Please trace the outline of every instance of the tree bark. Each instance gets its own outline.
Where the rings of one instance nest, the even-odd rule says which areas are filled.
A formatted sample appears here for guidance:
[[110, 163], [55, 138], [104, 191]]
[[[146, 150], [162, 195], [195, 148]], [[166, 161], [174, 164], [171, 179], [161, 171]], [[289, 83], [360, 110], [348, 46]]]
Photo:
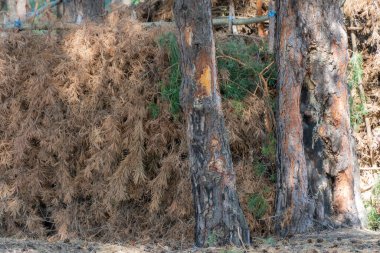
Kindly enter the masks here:
[[181, 103], [187, 122], [187, 131], [193, 195], [196, 221], [195, 234], [196, 245], [200, 247], [233, 244], [237, 245], [248, 244], [250, 240], [248, 227], [239, 202], [235, 185], [236, 177], [234, 172], [221, 104], [221, 98], [217, 81], [217, 77], [215, 57], [215, 46], [213, 36], [211, 17], [211, 0], [176, 0], [174, 6], [175, 21], [179, 30], [179, 42], [181, 50], [182, 85], [181, 90]]
[[360, 227], [364, 219], [364, 208], [360, 198], [359, 181], [359, 171], [350, 124], [346, 73], [348, 62], [347, 39], [339, 0], [326, 1], [320, 0], [276, 0], [277, 14], [277, 63], [279, 67], [278, 86], [278, 120], [277, 137], [278, 141], [277, 156], [278, 168], [276, 205], [276, 231], [282, 235], [300, 233], [317, 228], [328, 228], [344, 226]]
[[97, 21], [102, 20], [102, 14], [104, 13], [104, 9], [105, 1], [103, 0], [66, 0], [59, 6], [58, 11], [59, 15], [63, 21], [67, 22], [81, 24], [84, 20]]

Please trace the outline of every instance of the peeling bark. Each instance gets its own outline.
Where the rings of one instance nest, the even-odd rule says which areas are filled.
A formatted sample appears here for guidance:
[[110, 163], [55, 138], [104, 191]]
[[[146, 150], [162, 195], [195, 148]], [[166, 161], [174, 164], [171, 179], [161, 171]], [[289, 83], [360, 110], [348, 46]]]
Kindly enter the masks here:
[[187, 131], [193, 195], [196, 221], [195, 234], [196, 245], [200, 247], [233, 244], [238, 245], [249, 244], [249, 229], [240, 206], [235, 185], [236, 178], [233, 168], [230, 151], [221, 105], [221, 99], [217, 79], [215, 56], [215, 46], [213, 36], [211, 16], [211, 2], [207, 0], [175, 0], [174, 10], [175, 20], [179, 30], [179, 42], [181, 50], [181, 67], [182, 71], [181, 104], [187, 119]]
[[341, 11], [339, 1], [307, 0], [276, 0], [277, 14], [277, 58], [279, 69], [278, 87], [279, 91], [279, 105], [277, 134], [278, 142], [278, 177], [276, 203], [276, 231], [282, 235], [306, 232], [311, 229], [347, 226], [360, 227], [364, 219], [364, 208], [360, 198], [359, 185], [359, 169], [357, 163], [350, 123], [346, 73], [348, 62], [347, 37], [343, 22], [343, 15]]

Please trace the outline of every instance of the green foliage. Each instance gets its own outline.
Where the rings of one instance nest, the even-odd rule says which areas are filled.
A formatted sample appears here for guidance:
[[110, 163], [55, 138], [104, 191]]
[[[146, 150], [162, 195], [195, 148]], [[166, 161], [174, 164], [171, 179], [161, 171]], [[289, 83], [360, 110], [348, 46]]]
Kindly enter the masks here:
[[276, 153], [276, 140], [273, 134], [270, 134], [267, 141], [263, 145], [261, 148], [261, 152], [263, 156], [273, 161], [274, 161]]
[[277, 174], [273, 173], [269, 176], [271, 177], [269, 178], [272, 183], [276, 183], [276, 175]]
[[272, 172], [268, 170], [268, 165], [263, 162], [261, 162], [257, 161], [254, 165], [254, 168], [253, 166], [256, 175], [260, 177], [265, 176], [273, 183], [277, 182], [276, 181], [276, 176], [275, 172]]
[[[349, 69], [349, 78], [348, 85], [352, 93], [358, 90], [358, 87], [362, 80], [363, 72], [363, 59], [361, 53], [353, 53], [353, 54], [350, 60]], [[361, 101], [365, 101], [365, 97], [360, 97], [360, 101], [357, 101], [351, 96], [349, 100], [350, 108], [350, 115], [351, 125], [355, 128], [363, 122], [363, 118], [367, 113], [365, 109], [364, 105]]]
[[243, 114], [244, 108], [244, 104], [241, 101], [233, 100], [232, 99], [231, 104], [233, 109], [236, 115], [238, 115], [240, 118]]
[[153, 119], [157, 119], [160, 113], [160, 109], [156, 103], [150, 103], [148, 107], [148, 108], [150, 115]]
[[368, 216], [367, 214], [368, 222], [368, 227], [373, 230], [379, 230], [380, 228], [380, 215], [377, 211], [375, 207], [371, 206], [368, 206], [367, 208]]
[[30, 0], [29, 2], [32, 10], [34, 10], [36, 6], [37, 3], [39, 7], [44, 6], [42, 5], [46, 4], [46, 0]]
[[[217, 60], [218, 68], [220, 73], [228, 73], [228, 78], [222, 78], [220, 84], [222, 94], [224, 98], [232, 99], [240, 101], [244, 99], [247, 94], [255, 89], [259, 80], [259, 75], [270, 63], [270, 61], [263, 60], [263, 61], [253, 58], [259, 55], [268, 55], [265, 46], [256, 44], [257, 43], [248, 44], [242, 39], [233, 38], [217, 44]], [[264, 73], [264, 77], [270, 79], [272, 82], [272, 76], [275, 72], [272, 66], [268, 71]]]
[[263, 175], [267, 172], [267, 168], [266, 164], [265, 164], [261, 162], [256, 162], [254, 165], [254, 169], [256, 174], [261, 177], [261, 176], [265, 176]]
[[[238, 115], [242, 115], [244, 104], [241, 102], [247, 94], [255, 89], [259, 80], [259, 73], [262, 73], [264, 78], [268, 80], [269, 85], [274, 85], [276, 78], [276, 71], [273, 64], [268, 68], [272, 61], [272, 59], [267, 52], [265, 44], [259, 45], [254, 43], [248, 44], [241, 39], [230, 38], [217, 44], [217, 64], [219, 73], [226, 73], [227, 79], [223, 74], [220, 81], [221, 93], [224, 99], [232, 99], [232, 105], [235, 111]], [[162, 97], [170, 102], [170, 110], [173, 115], [177, 115], [180, 111], [180, 99], [179, 94], [181, 83], [181, 75], [179, 59], [179, 50], [175, 34], [171, 32], [159, 36], [157, 44], [167, 52], [170, 66], [168, 79], [163, 83], [161, 91]]]
[[372, 196], [371, 200], [366, 203], [368, 223], [368, 227], [373, 230], [380, 230], [380, 212], [379, 214], [380, 206], [380, 180], [374, 187], [372, 190]]
[[255, 193], [249, 198], [248, 203], [248, 208], [252, 213], [256, 219], [260, 219], [264, 216], [267, 211], [269, 207], [269, 205], [267, 201], [264, 197], [262, 193]]
[[350, 60], [350, 79], [348, 83], [350, 88], [357, 88], [358, 84], [361, 82], [363, 74], [363, 58], [361, 54], [359, 53], [353, 53], [353, 54]]
[[169, 58], [170, 70], [169, 77], [166, 84], [161, 87], [161, 93], [164, 99], [170, 102], [170, 110], [173, 115], [177, 115], [180, 111], [180, 99], [179, 95], [181, 82], [181, 74], [179, 62], [179, 50], [175, 34], [170, 32], [159, 37], [158, 42], [159, 46], [166, 50]]
[[269, 245], [274, 246], [276, 244], [276, 240], [272, 237], [269, 237], [264, 239], [264, 243]]
[[372, 191], [374, 196], [380, 199], [380, 180], [374, 187]]
[[209, 234], [206, 242], [208, 246], [215, 246], [217, 241], [217, 235], [215, 231], [213, 232], [210, 234]]

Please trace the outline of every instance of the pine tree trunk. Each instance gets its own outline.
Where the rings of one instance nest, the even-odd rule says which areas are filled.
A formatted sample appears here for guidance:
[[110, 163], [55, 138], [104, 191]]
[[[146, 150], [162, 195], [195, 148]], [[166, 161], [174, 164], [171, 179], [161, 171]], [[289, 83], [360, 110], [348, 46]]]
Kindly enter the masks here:
[[187, 131], [192, 184], [196, 223], [195, 232], [196, 245], [200, 247], [231, 244], [239, 245], [249, 243], [249, 230], [238, 200], [235, 184], [236, 179], [231, 158], [221, 105], [221, 99], [217, 82], [217, 77], [215, 57], [215, 49], [211, 19], [211, 0], [176, 0], [174, 7], [174, 17], [180, 33], [179, 42], [181, 50], [182, 85], [181, 90], [181, 104], [187, 120]]
[[278, 107], [278, 127], [277, 131], [278, 147], [277, 153], [278, 161], [278, 174], [276, 204], [276, 231], [283, 235], [306, 232], [311, 229], [347, 226], [360, 227], [364, 218], [364, 208], [360, 199], [359, 182], [359, 170], [354, 149], [354, 142], [351, 131], [350, 123], [346, 72], [348, 63], [347, 36], [344, 28], [342, 11], [338, 0], [327, 1], [321, 0], [277, 0], [277, 62], [279, 67], [278, 86], [279, 96]]

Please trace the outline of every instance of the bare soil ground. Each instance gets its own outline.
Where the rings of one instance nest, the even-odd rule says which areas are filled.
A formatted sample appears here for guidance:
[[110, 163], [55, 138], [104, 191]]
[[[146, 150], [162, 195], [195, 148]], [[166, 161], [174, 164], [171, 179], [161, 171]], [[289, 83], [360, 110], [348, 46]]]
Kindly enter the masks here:
[[25, 239], [25, 240], [6, 238], [0, 238], [0, 253], [75, 253], [120, 253], [129, 252], [133, 253], [148, 252], [157, 252], [161, 253], [172, 252], [207, 253], [214, 253], [218, 252], [229, 253], [257, 252], [270, 253], [288, 252], [311, 253], [332, 253], [357, 252], [380, 253], [380, 233], [366, 230], [359, 230], [342, 229], [342, 230], [317, 232], [308, 234], [300, 235], [289, 238], [277, 238], [273, 237], [267, 238], [255, 238], [250, 248], [243, 249], [235, 248], [214, 248], [200, 249], [195, 247], [186, 249], [178, 248], [174, 249], [158, 244], [135, 245], [113, 244], [103, 244], [94, 242], [78, 241], [68, 241], [52, 242], [32, 240]]

